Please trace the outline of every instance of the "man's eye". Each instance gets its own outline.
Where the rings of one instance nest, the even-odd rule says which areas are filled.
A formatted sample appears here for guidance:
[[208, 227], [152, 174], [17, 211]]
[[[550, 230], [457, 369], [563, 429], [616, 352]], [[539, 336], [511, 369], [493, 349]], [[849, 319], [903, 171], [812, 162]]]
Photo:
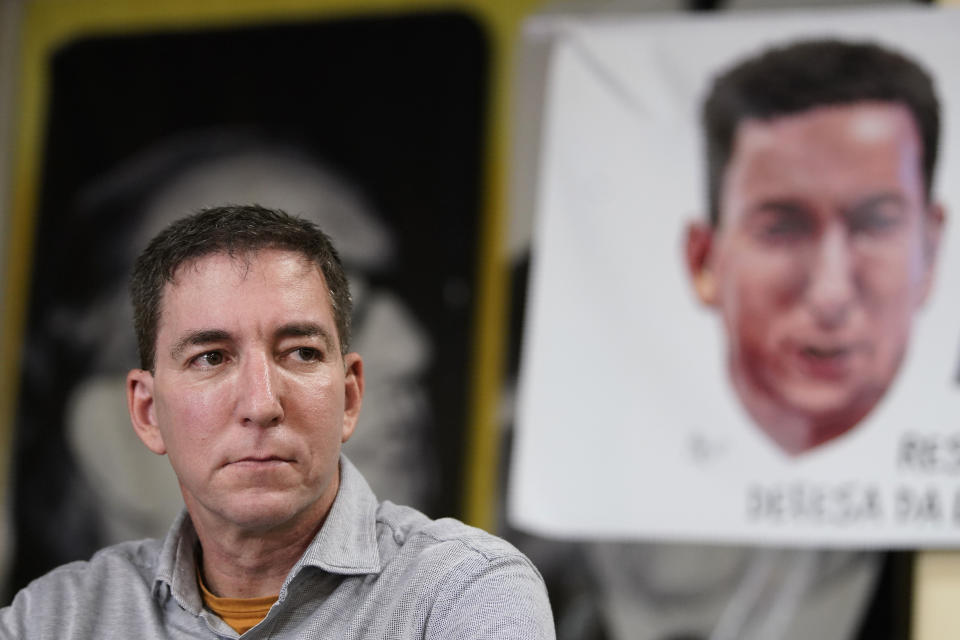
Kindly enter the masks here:
[[214, 367], [224, 363], [224, 356], [222, 352], [216, 351], [212, 351], [201, 354], [194, 359], [194, 361], [197, 365], [205, 367]]
[[294, 350], [294, 353], [299, 360], [306, 362], [317, 361], [321, 359], [321, 355], [318, 349], [307, 347], [301, 347]]

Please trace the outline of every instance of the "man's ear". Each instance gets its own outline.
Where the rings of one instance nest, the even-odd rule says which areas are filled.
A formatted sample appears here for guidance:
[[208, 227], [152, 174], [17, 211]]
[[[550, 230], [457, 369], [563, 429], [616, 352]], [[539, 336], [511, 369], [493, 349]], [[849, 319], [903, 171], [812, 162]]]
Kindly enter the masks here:
[[148, 370], [134, 369], [128, 372], [126, 388], [127, 392], [128, 408], [134, 430], [142, 442], [154, 453], [161, 455], [166, 454], [166, 448], [160, 431], [157, 424], [154, 397], [154, 377]]
[[344, 356], [345, 377], [344, 400], [344, 410], [343, 429], [341, 441], [345, 443], [353, 434], [359, 417], [364, 389], [364, 379], [362, 358], [358, 353], [352, 352]]
[[716, 286], [711, 261], [711, 252], [714, 235], [714, 228], [706, 222], [693, 222], [688, 225], [685, 246], [686, 265], [697, 297], [705, 305], [712, 306], [716, 305]]
[[943, 229], [946, 219], [946, 209], [941, 203], [932, 203], [927, 207], [924, 223], [923, 251], [925, 261], [921, 297], [917, 304], [923, 304], [929, 296], [933, 283], [935, 267], [939, 251]]

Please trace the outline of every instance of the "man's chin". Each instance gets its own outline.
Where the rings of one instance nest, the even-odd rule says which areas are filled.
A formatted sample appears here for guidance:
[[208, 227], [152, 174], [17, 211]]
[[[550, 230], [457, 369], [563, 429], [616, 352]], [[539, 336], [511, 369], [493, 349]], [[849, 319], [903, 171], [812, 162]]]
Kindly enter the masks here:
[[303, 500], [298, 500], [284, 492], [246, 491], [236, 496], [223, 508], [222, 513], [225, 519], [238, 528], [251, 532], [262, 532], [285, 527], [294, 522], [300, 514], [310, 510], [310, 504]]

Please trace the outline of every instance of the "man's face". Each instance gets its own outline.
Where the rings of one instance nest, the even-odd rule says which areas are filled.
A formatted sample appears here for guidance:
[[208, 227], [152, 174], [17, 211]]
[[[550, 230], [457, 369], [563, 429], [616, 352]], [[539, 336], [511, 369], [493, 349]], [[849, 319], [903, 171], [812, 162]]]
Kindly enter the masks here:
[[719, 310], [728, 336], [729, 367], [736, 389], [749, 412], [780, 445], [794, 454], [847, 431], [875, 405], [895, 376], [906, 349], [913, 314], [927, 295], [942, 213], [926, 204], [921, 168], [921, 141], [907, 109], [893, 103], [859, 103], [851, 105], [820, 108], [767, 121], [747, 120], [737, 130], [733, 153], [722, 182], [719, 226], [701, 238], [702, 253], [687, 250], [702, 299]]
[[338, 461], [341, 444], [349, 438], [357, 420], [362, 392], [362, 363], [356, 353], [342, 357], [328, 290], [316, 265], [293, 251], [263, 250], [244, 256], [213, 255], [182, 265], [164, 291], [157, 341], [155, 374], [134, 370], [127, 380], [133, 422], [142, 439], [154, 452], [167, 454], [178, 478], [187, 507], [197, 524], [228, 524], [253, 532], [322, 520], [336, 495], [339, 480]]

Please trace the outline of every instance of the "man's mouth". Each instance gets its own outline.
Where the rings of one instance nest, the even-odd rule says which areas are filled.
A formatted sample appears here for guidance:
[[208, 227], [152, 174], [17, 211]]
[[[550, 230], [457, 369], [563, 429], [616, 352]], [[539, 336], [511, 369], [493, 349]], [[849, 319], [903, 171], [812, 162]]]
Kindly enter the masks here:
[[253, 468], [259, 467], [264, 468], [289, 463], [293, 461], [279, 456], [268, 455], [258, 456], [248, 456], [228, 462], [228, 466], [238, 466], [242, 467], [247, 466]]

